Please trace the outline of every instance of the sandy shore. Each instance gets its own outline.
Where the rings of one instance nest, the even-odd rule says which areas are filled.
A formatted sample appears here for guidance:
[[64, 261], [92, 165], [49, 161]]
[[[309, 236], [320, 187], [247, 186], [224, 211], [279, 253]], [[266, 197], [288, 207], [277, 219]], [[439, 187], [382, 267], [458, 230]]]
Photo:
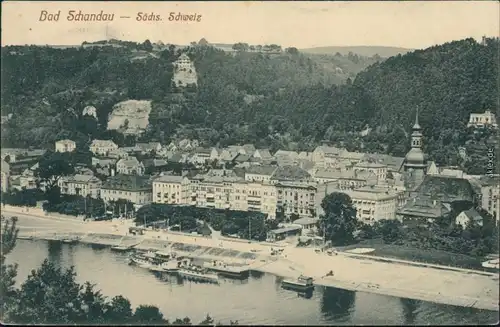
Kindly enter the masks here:
[[[147, 232], [145, 236], [126, 236], [129, 225], [125, 222], [92, 222], [70, 221], [58, 218], [28, 216], [15, 213], [19, 220], [20, 236], [34, 236], [35, 238], [48, 239], [56, 237], [80, 236], [82, 242], [111, 245], [118, 245], [125, 240], [129, 242], [141, 242], [137, 247], [144, 248], [160, 248], [166, 244], [181, 243], [201, 247], [190, 254], [206, 258], [221, 258], [216, 251], [206, 248], [221, 248], [231, 255], [224, 257], [224, 261], [233, 258], [235, 262], [244, 262], [251, 265], [251, 269], [269, 273], [288, 278], [294, 278], [302, 274], [313, 277], [316, 284], [346, 289], [414, 299], [459, 306], [465, 306], [488, 310], [499, 311], [499, 280], [497, 274], [481, 273], [459, 268], [452, 270], [445, 266], [439, 269], [415, 263], [411, 265], [407, 263], [402, 264], [396, 260], [392, 262], [380, 262], [342, 254], [331, 256], [316, 253], [309, 248], [284, 247], [283, 256], [276, 258], [270, 256], [271, 245], [264, 244], [212, 239], [183, 234], [160, 232]], [[242, 253], [253, 254], [254, 258], [243, 258]], [[331, 269], [334, 273], [334, 277], [324, 277]], [[2, 214], [9, 216], [9, 213], [2, 212]]]

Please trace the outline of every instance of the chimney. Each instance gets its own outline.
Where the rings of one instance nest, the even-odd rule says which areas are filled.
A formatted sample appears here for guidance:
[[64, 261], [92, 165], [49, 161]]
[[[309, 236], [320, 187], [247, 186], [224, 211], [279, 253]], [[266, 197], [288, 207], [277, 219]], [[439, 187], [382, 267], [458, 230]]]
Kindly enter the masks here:
[[433, 200], [433, 206], [436, 206], [437, 202], [436, 200]]

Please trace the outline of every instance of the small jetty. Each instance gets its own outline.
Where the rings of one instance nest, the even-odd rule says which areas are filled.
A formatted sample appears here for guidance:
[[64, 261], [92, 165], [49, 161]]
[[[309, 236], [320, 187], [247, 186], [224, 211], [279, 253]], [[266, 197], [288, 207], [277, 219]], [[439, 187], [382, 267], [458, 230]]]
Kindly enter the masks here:
[[307, 276], [301, 275], [295, 280], [287, 279], [282, 281], [282, 288], [303, 293], [306, 293], [311, 291], [315, 289], [314, 288], [313, 278]]

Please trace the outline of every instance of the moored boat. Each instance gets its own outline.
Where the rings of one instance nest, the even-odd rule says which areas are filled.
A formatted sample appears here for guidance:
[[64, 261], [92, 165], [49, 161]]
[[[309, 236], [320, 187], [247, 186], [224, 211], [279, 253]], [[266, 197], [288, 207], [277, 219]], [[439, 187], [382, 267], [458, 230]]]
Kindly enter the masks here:
[[151, 265], [148, 269], [155, 272], [175, 273], [179, 270], [178, 265], [176, 261], [163, 261], [165, 262], [153, 263]]
[[189, 280], [202, 281], [214, 283], [218, 283], [219, 279], [218, 275], [213, 273], [208, 272], [201, 269], [198, 269], [189, 267], [183, 267], [178, 269], [178, 273], [181, 277]]
[[17, 239], [22, 240], [33, 240], [33, 236], [17, 236]]
[[288, 279], [282, 281], [282, 286], [284, 289], [288, 289], [301, 292], [313, 290], [314, 289], [313, 278], [302, 275], [300, 275], [296, 280], [292, 280]]
[[137, 255], [131, 255], [129, 259], [129, 263], [137, 265], [142, 268], [144, 268], [148, 269], [152, 267], [153, 265], [153, 264], [148, 258], [139, 256]]

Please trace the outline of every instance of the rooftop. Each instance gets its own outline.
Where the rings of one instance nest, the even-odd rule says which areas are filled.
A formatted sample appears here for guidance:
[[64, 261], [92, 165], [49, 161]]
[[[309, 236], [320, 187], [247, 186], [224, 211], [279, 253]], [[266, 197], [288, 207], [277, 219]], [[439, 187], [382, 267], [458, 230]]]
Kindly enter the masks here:
[[155, 179], [154, 182], [163, 183], [180, 183], [183, 181], [184, 177], [180, 176], [170, 175], [164, 175]]
[[298, 167], [294, 166], [281, 166], [283, 167], [278, 167], [271, 177], [272, 179], [282, 181], [295, 181], [306, 180], [311, 178], [311, 175], [306, 171]]
[[475, 193], [472, 186], [468, 180], [461, 178], [433, 175], [427, 175], [422, 183], [416, 190], [417, 193], [421, 195], [425, 195], [444, 202], [463, 201], [473, 201], [475, 197]]
[[293, 220], [293, 224], [306, 225], [316, 224], [319, 220], [319, 218], [301, 218], [294, 221]]
[[252, 174], [261, 175], [272, 176], [272, 174], [276, 171], [277, 167], [275, 166], [264, 165], [260, 166], [251, 166], [247, 169], [246, 170], [246, 174]]
[[131, 191], [152, 191], [151, 182], [149, 176], [125, 175], [114, 175], [116, 176], [109, 177], [106, 181], [101, 188], [104, 189], [118, 190]]

